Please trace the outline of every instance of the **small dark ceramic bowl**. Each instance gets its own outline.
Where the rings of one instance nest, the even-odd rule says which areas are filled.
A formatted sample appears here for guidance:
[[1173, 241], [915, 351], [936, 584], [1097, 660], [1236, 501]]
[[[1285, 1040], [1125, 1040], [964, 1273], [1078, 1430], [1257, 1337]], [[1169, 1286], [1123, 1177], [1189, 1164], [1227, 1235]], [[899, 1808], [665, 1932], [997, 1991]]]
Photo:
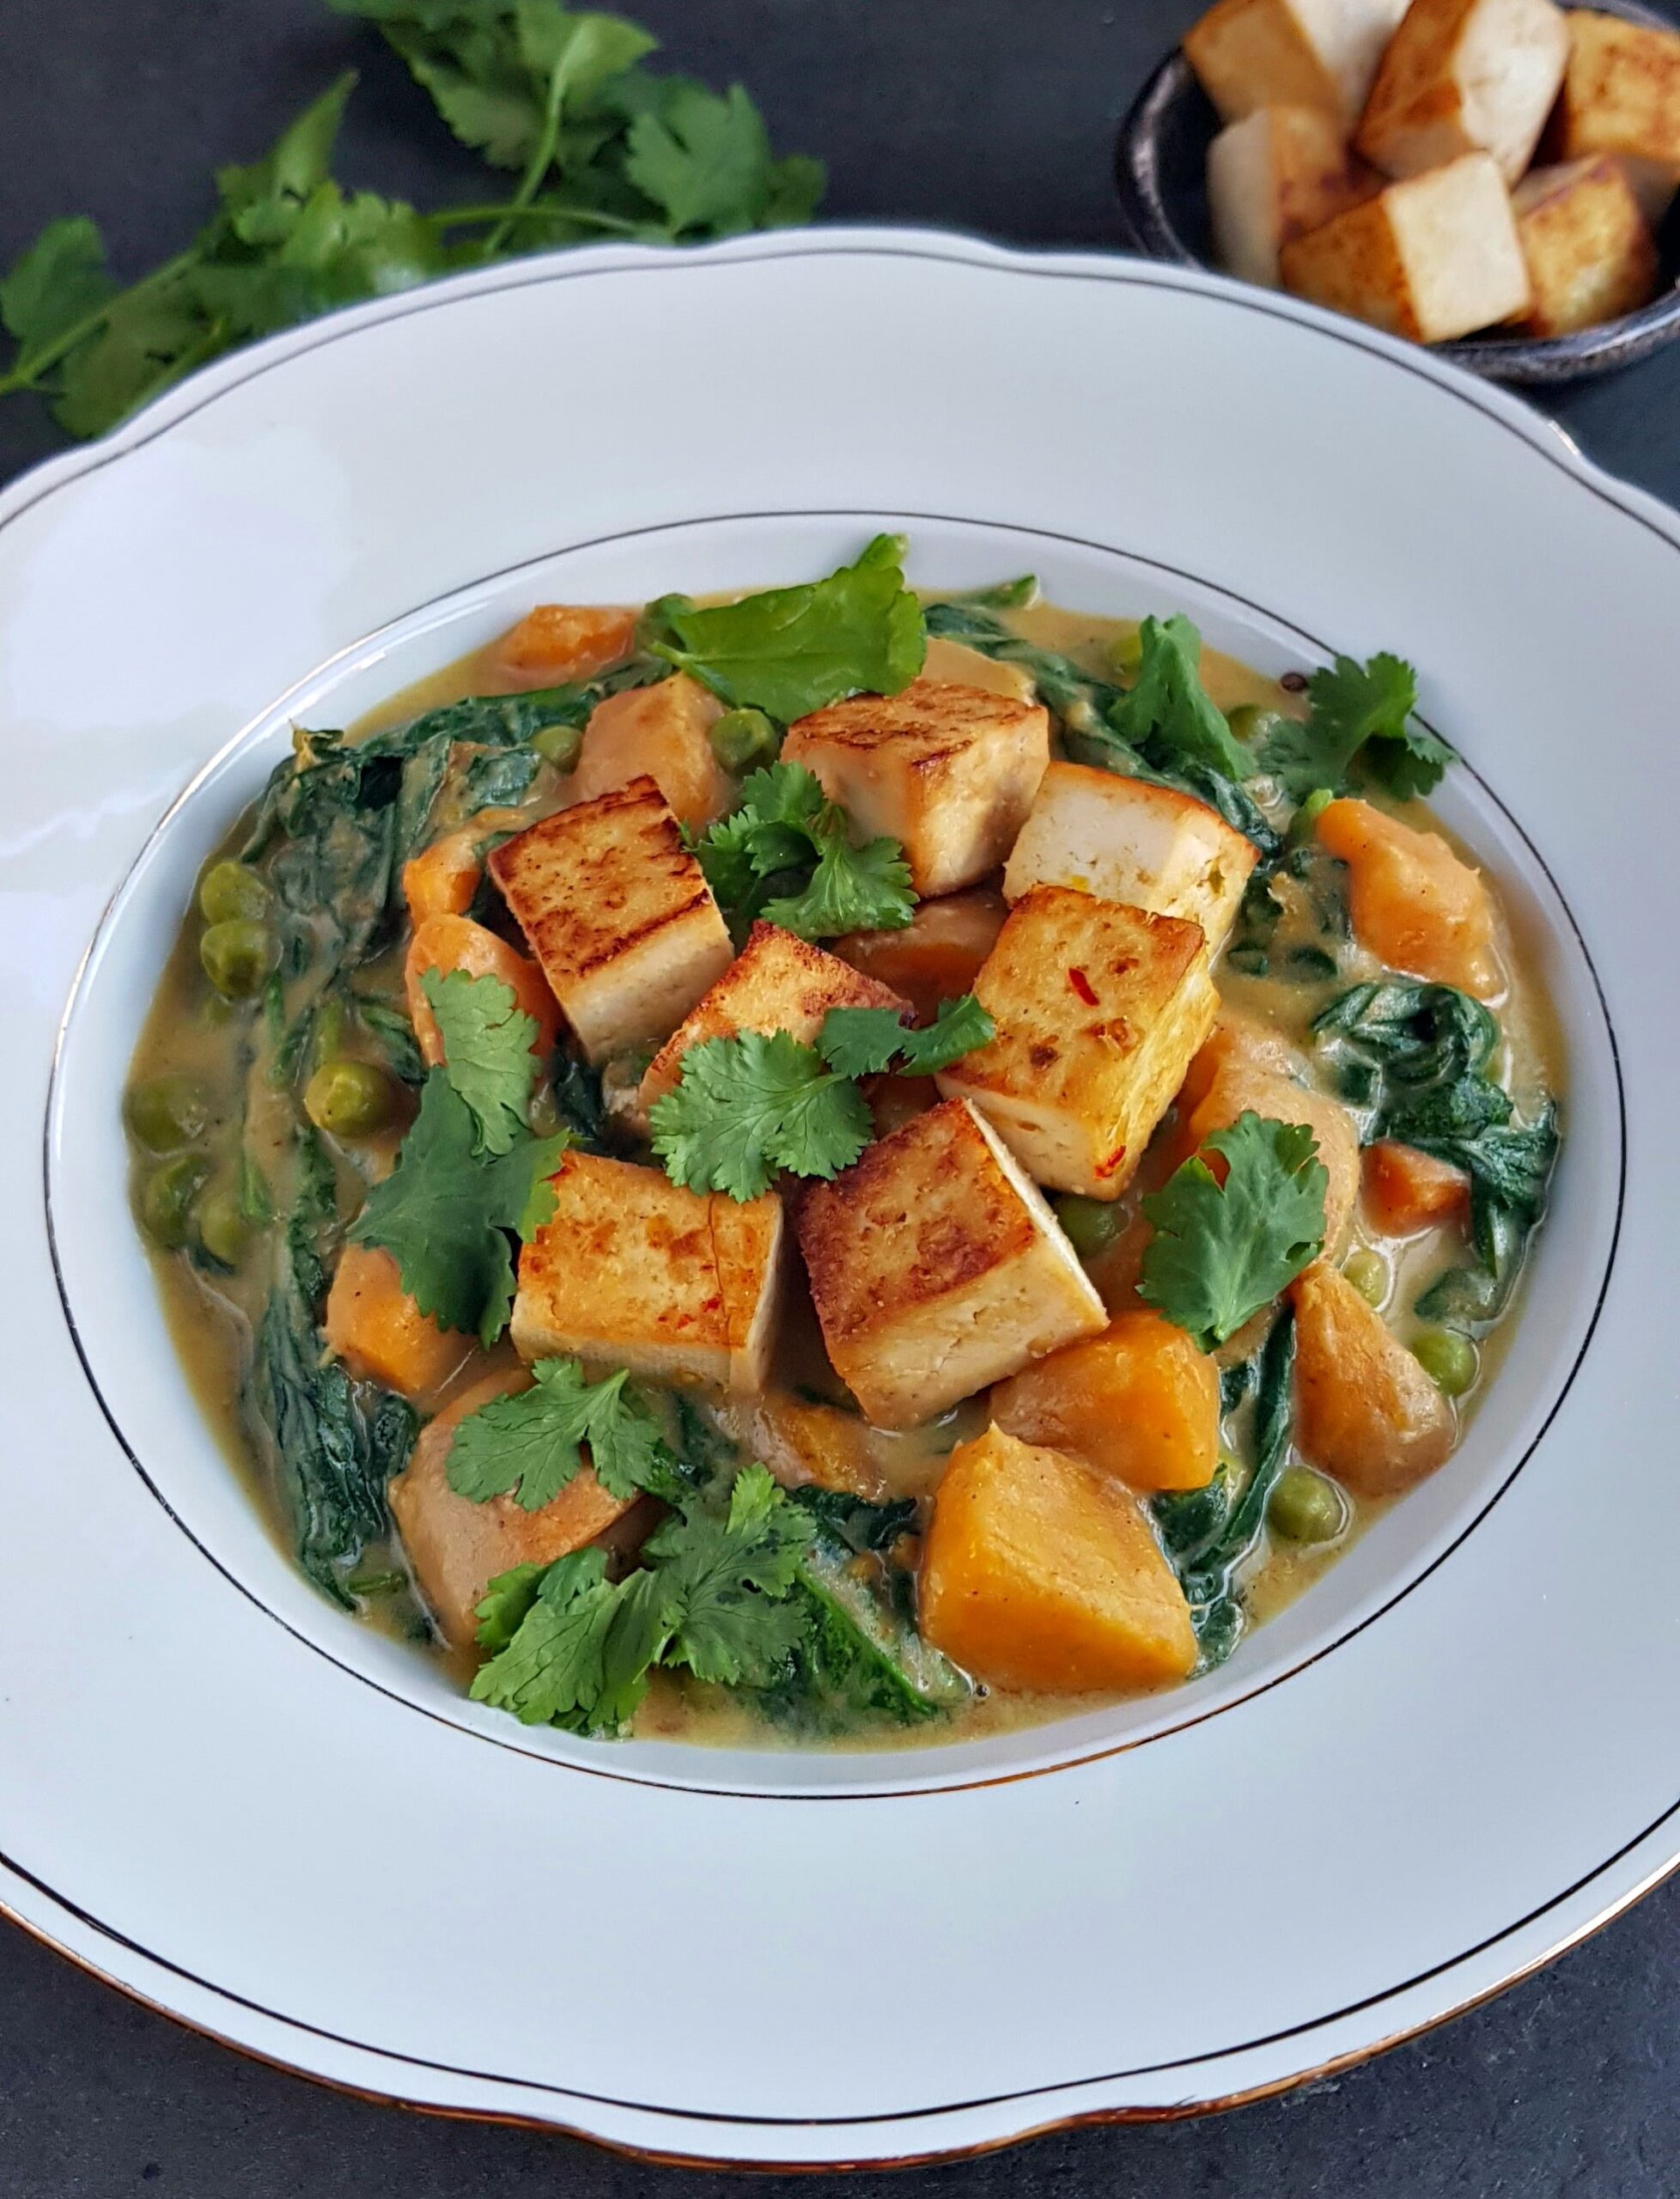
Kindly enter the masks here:
[[[1117, 149], [1117, 181], [1122, 208], [1140, 249], [1150, 257], [1190, 266], [1215, 267], [1205, 174], [1207, 149], [1220, 125], [1181, 52], [1174, 51], [1153, 71], [1121, 126]], [[1680, 337], [1680, 215], [1672, 209], [1659, 237], [1662, 287], [1653, 302], [1617, 320], [1561, 338], [1538, 338], [1497, 332], [1430, 347], [1437, 353], [1493, 380], [1523, 384], [1558, 384], [1628, 365]], [[1636, 0], [1592, 0], [1599, 10], [1649, 27], [1674, 29], [1672, 20]]]

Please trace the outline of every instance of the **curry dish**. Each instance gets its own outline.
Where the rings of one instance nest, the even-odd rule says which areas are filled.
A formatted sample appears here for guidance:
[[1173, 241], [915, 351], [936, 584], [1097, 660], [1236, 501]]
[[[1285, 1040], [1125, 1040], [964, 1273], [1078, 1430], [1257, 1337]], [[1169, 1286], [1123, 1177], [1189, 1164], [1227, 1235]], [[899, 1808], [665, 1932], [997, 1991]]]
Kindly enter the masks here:
[[1560, 1060], [1547, 1006], [1492, 881], [1422, 806], [1453, 757], [1417, 717], [1412, 668], [1386, 654], [1270, 681], [1207, 649], [1183, 615], [1103, 620], [1045, 605], [1030, 579], [944, 599], [905, 586], [901, 539], [881, 536], [825, 580], [730, 600], [534, 607], [510, 632], [345, 734], [307, 731], [198, 882], [125, 1094], [137, 1215], [194, 1387], [285, 1542], [326, 1597], [445, 1659], [481, 1703], [579, 1733], [855, 1745], [953, 1738], [1182, 1683], [1219, 1665], [1408, 1488], [1446, 1465], [1497, 1359], [1558, 1148]]

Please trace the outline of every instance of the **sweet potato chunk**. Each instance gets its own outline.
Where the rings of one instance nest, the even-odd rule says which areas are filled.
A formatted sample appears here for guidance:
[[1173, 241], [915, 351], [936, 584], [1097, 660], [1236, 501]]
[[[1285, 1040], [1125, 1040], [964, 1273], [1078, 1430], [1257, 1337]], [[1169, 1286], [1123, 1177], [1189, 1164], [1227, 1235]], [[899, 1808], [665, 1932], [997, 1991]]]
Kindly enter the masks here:
[[438, 915], [465, 916], [472, 903], [481, 877], [480, 835], [472, 828], [466, 828], [444, 835], [405, 864], [402, 880], [405, 900], [412, 923], [417, 926]]
[[1494, 908], [1482, 874], [1457, 855], [1438, 834], [1415, 830], [1363, 801], [1345, 798], [1330, 803], [1316, 821], [1319, 843], [1350, 867], [1348, 905], [1358, 941], [1389, 966], [1431, 981], [1449, 984], [1485, 999], [1498, 990], [1502, 978], [1495, 953]]
[[326, 1303], [324, 1329], [326, 1343], [353, 1374], [379, 1382], [414, 1401], [431, 1397], [461, 1368], [475, 1342], [466, 1334], [444, 1330], [421, 1312], [414, 1300], [403, 1290], [396, 1258], [385, 1249], [352, 1243], [344, 1246]]
[[1406, 1235], [1465, 1212], [1470, 1202], [1470, 1181], [1463, 1170], [1397, 1141], [1384, 1140], [1367, 1148], [1363, 1155], [1366, 1208], [1376, 1227], [1388, 1234]]
[[464, 972], [472, 977], [494, 977], [512, 990], [517, 1007], [535, 1020], [538, 1027], [531, 1049], [537, 1065], [545, 1062], [556, 1045], [558, 1026], [557, 1007], [537, 965], [487, 929], [460, 915], [440, 914], [420, 923], [413, 934], [405, 963], [405, 985], [409, 1014], [423, 1059], [434, 1067], [443, 1059], [443, 1046], [436, 1020], [420, 983], [426, 971]]
[[634, 643], [638, 614], [634, 609], [622, 606], [545, 605], [535, 607], [492, 648], [491, 662], [502, 675], [522, 688], [539, 688], [588, 679], [629, 655]]
[[979, 888], [919, 903], [908, 926], [897, 929], [855, 932], [832, 941], [832, 951], [864, 975], [892, 990], [910, 1002], [919, 1022], [931, 1021], [941, 1002], [971, 990], [977, 976], [995, 944], [1007, 912], [1003, 898], [993, 890]]
[[1181, 1160], [1201, 1149], [1213, 1132], [1230, 1127], [1245, 1111], [1264, 1118], [1306, 1126], [1314, 1135], [1319, 1159], [1327, 1171], [1325, 1252], [1334, 1256], [1344, 1240], [1359, 1192], [1360, 1169], [1358, 1136], [1347, 1110], [1329, 1096], [1293, 1083], [1287, 1075], [1235, 1056], [1217, 1070], [1201, 1100], [1183, 1118], [1174, 1144], [1175, 1157]]
[[1300, 1051], [1281, 1030], [1237, 1008], [1221, 1005], [1213, 1031], [1190, 1062], [1176, 1100], [1182, 1118], [1203, 1100], [1217, 1074], [1229, 1063], [1237, 1063], [1291, 1078], [1304, 1077], [1306, 1064]]
[[655, 683], [624, 691], [601, 702], [589, 716], [572, 783], [577, 798], [587, 800], [621, 787], [642, 774], [653, 779], [676, 815], [690, 828], [702, 830], [731, 807], [734, 783], [717, 763], [709, 740], [709, 728], [723, 713], [723, 704], [708, 690], [684, 673]]
[[1322, 1259], [1307, 1269], [1290, 1288], [1296, 1314], [1296, 1440], [1304, 1456], [1362, 1496], [1378, 1498], [1399, 1494], [1437, 1469], [1452, 1453], [1457, 1434], [1454, 1410], [1434, 1382], [1345, 1276]]
[[1208, 1483], [1217, 1465], [1220, 1390], [1216, 1364], [1178, 1327], [1152, 1310], [1120, 1314], [1104, 1335], [1066, 1347], [993, 1388], [989, 1405], [995, 1425], [1025, 1441], [1066, 1451], [1139, 1491], [1195, 1489]]
[[1068, 1691], [1146, 1689], [1184, 1678], [1195, 1666], [1196, 1649], [1187, 1603], [1133, 1495], [1077, 1459], [1026, 1443], [996, 1428], [954, 1450], [935, 1495], [920, 1581], [920, 1623], [925, 1637], [977, 1678], [1003, 1689]]
[[521, 1368], [508, 1368], [487, 1376], [459, 1396], [422, 1431], [405, 1470], [390, 1486], [390, 1506], [422, 1593], [451, 1645], [470, 1648], [476, 1639], [476, 1608], [494, 1577], [525, 1562], [548, 1563], [593, 1540], [631, 1508], [603, 1489], [590, 1468], [586, 1465], [547, 1506], [528, 1513], [509, 1495], [479, 1502], [460, 1496], [448, 1486], [446, 1465], [459, 1422], [497, 1397], [530, 1387], [531, 1377]]

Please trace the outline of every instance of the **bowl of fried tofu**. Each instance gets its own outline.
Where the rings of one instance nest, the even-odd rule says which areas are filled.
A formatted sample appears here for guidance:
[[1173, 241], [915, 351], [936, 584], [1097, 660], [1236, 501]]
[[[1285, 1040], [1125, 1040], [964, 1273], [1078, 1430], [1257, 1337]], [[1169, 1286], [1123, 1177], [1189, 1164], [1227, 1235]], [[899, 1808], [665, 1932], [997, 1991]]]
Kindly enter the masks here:
[[1572, 9], [1537, 0], [1215, 0], [1147, 81], [1122, 127], [1116, 168], [1122, 206], [1139, 247], [1153, 258], [1221, 270], [1252, 285], [1284, 291], [1429, 347], [1492, 379], [1531, 385], [1558, 382], [1628, 364], [1680, 335], [1680, 25], [1638, 0]]

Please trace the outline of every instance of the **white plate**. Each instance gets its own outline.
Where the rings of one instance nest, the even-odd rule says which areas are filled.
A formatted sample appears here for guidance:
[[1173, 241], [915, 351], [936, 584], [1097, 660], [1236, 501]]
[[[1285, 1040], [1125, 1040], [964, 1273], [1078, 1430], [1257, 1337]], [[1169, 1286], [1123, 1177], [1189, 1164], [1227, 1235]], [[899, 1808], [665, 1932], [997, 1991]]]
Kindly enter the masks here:
[[[440, 2108], [547, 2122], [663, 2156], [826, 2164], [958, 2153], [1080, 2117], [1188, 2110], [1287, 2084], [1440, 2019], [1593, 1928], [1680, 1856], [1680, 1616], [1663, 1571], [1680, 1535], [1669, 1294], [1677, 1236], [1671, 959], [1680, 922], [1671, 649], [1680, 622], [1680, 520], [1596, 472], [1519, 404], [1381, 337], [1214, 280], [1108, 259], [1022, 257], [934, 235], [826, 231], [679, 254], [608, 249], [521, 264], [317, 324], [192, 380], [110, 442], [29, 476], [0, 505], [0, 736], [5, 746], [4, 1395], [0, 1403], [0, 1899], [20, 1922], [134, 1993], [244, 2048], [338, 2083]], [[1214, 641], [1275, 668], [1387, 646], [1421, 666], [1426, 712], [1465, 755], [1441, 805], [1500, 872], [1559, 1000], [1570, 1062], [1567, 1146], [1515, 1347], [1459, 1455], [1208, 1683], [1025, 1735], [905, 1755], [731, 1755], [532, 1734], [461, 1702], [428, 1666], [324, 1605], [266, 1536], [197, 1416], [176, 1367], [127, 1215], [117, 1100], [126, 1057], [195, 866], [283, 749], [290, 721], [339, 722], [557, 592], [610, 598], [788, 579], [824, 570], [881, 524], [909, 531], [918, 582], [971, 583], [1034, 567], [1055, 599], [1114, 613], [1187, 608]]]

